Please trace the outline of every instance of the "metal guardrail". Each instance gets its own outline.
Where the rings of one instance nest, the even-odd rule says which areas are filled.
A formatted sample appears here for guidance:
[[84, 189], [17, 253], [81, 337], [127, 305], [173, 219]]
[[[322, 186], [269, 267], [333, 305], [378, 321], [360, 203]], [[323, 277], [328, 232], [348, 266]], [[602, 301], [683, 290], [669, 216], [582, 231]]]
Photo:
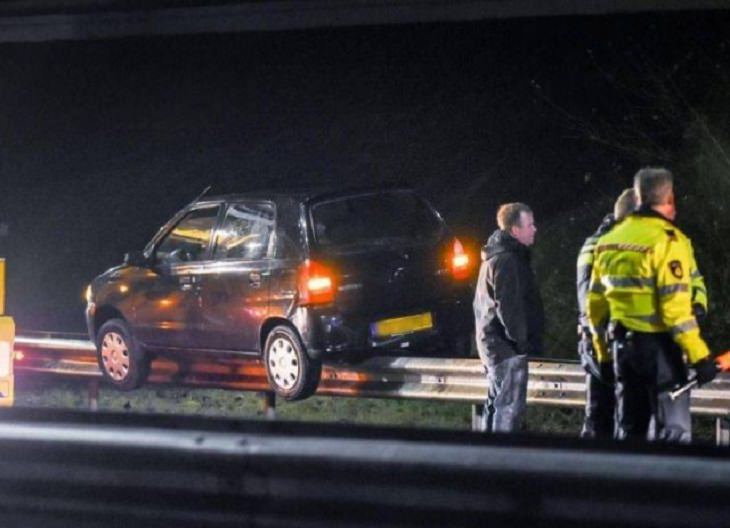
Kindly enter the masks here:
[[[355, 364], [324, 364], [317, 395], [444, 400], [480, 404], [484, 402], [486, 391], [483, 367], [477, 359], [378, 357]], [[269, 389], [263, 364], [260, 360], [222, 353], [199, 353], [194, 356], [183, 353], [175, 356], [160, 356], [152, 361], [149, 382], [250, 391], [265, 391]], [[76, 337], [36, 336], [22, 335], [15, 338], [15, 349], [21, 353], [22, 359], [16, 360], [16, 371], [96, 379], [102, 377], [97, 365], [95, 347], [90, 341]], [[584, 404], [584, 373], [577, 363], [543, 360], [530, 361], [529, 400], [533, 404], [579, 407]]]
[[[443, 400], [479, 404], [484, 402], [486, 391], [483, 367], [478, 359], [379, 357], [356, 364], [325, 364], [317, 394], [335, 396]], [[265, 391], [269, 390], [263, 365], [260, 360], [229, 354], [210, 353], [191, 355], [183, 353], [175, 356], [160, 356], [152, 362], [149, 382], [250, 391]], [[14, 348], [22, 354], [22, 359], [16, 360], [15, 371], [101, 379], [94, 345], [80, 335], [17, 335]], [[576, 361], [530, 360], [528, 390], [528, 404], [578, 408], [585, 405], [585, 374]], [[692, 391], [692, 413], [724, 417], [730, 415], [730, 376], [723, 376], [707, 386]]]

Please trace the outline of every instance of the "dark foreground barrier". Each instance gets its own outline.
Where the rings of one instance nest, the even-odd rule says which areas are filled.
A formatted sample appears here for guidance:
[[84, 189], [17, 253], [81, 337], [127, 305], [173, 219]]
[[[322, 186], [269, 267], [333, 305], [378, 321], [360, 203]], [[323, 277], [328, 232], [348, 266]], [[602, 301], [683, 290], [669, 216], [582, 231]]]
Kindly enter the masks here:
[[714, 448], [605, 445], [559, 439], [527, 438], [433, 431], [393, 430], [271, 422], [233, 422], [162, 416], [123, 416], [2, 409], [0, 413], [0, 518], [3, 526], [127, 526], [318, 526], [388, 527], [393, 526], [526, 526], [595, 527], [614, 526], [703, 528], [729, 525], [730, 463], [725, 449]]

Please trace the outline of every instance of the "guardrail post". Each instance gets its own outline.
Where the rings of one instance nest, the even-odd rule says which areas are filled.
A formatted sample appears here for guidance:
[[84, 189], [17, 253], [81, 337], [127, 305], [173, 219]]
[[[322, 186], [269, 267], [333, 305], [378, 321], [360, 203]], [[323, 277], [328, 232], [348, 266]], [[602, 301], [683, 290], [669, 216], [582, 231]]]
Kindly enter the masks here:
[[276, 420], [276, 394], [273, 392], [263, 392], [263, 405], [264, 417], [268, 420]]
[[475, 432], [481, 432], [485, 431], [485, 406], [482, 404], [472, 404], [472, 415], [471, 430]]
[[721, 446], [726, 446], [730, 445], [730, 420], [726, 417], [716, 417], [716, 445]]
[[92, 411], [98, 411], [99, 384], [99, 380], [95, 378], [90, 380], [88, 389], [89, 403], [89, 409]]

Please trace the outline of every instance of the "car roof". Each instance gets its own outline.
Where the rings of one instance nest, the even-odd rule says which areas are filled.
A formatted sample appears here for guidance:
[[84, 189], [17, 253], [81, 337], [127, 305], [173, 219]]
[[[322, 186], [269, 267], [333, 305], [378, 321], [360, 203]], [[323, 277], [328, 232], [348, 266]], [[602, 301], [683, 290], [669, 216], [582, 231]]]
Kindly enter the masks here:
[[352, 195], [376, 192], [383, 192], [404, 191], [413, 192], [412, 188], [401, 185], [396, 186], [380, 186], [336, 188], [337, 187], [322, 187], [312, 188], [305, 190], [259, 190], [241, 193], [231, 193], [227, 194], [202, 197], [194, 202], [196, 204], [201, 204], [209, 202], [233, 201], [246, 200], [271, 200], [275, 201], [288, 200], [294, 200], [300, 202], [306, 202], [314, 200], [329, 199]]

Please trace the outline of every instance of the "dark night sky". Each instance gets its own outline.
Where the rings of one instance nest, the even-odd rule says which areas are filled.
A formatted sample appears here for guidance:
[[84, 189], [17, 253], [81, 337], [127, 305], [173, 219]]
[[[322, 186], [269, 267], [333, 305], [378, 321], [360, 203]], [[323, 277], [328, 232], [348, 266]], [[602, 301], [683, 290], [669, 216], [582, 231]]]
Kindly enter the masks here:
[[[606, 74], [624, 59], [624, 51], [637, 45], [662, 66], [679, 60], [688, 49], [709, 49], [725, 36], [726, 14], [685, 14], [591, 18], [557, 18], [239, 34], [135, 38], [117, 40], [0, 45], [0, 174], [3, 184], [0, 219], [10, 227], [1, 243], [8, 262], [8, 309], [22, 329], [83, 330], [82, 290], [92, 277], [120, 261], [124, 251], [142, 248], [160, 224], [208, 185], [216, 192], [321, 184], [356, 185], [401, 181], [421, 189], [457, 228], [482, 237], [492, 228], [496, 204], [519, 199], [532, 204], [540, 221], [592, 201], [598, 193], [612, 193], [626, 185], [638, 161], [576, 136], [553, 107], [536, 95], [535, 82], [550, 101], [580, 117], [617, 108], [613, 93], [606, 90]], [[690, 96], [701, 98], [705, 89], [700, 81]]]

